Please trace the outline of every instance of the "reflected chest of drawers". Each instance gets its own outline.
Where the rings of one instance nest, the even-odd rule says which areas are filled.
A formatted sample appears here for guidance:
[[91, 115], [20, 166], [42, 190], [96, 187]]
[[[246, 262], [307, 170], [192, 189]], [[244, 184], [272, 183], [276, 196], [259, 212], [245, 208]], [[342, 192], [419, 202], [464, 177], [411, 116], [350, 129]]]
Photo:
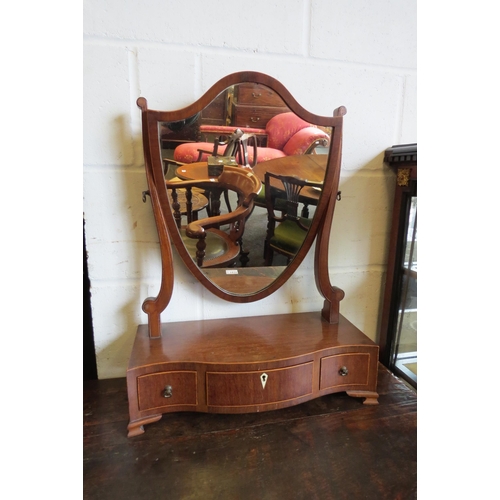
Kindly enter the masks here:
[[244, 83], [234, 89], [232, 105], [230, 109], [232, 125], [239, 127], [252, 127], [264, 129], [268, 121], [275, 115], [289, 111], [289, 110], [279, 95], [274, 91], [266, 86], [253, 83]]

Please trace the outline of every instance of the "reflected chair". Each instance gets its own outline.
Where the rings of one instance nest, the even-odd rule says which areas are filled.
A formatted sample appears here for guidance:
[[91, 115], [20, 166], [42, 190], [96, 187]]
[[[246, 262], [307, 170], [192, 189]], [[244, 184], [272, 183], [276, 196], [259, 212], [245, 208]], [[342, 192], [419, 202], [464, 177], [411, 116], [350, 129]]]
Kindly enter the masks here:
[[[210, 151], [197, 148], [198, 153], [198, 157], [197, 161], [201, 161], [202, 156], [206, 162], [209, 156], [235, 158], [239, 165], [249, 168], [253, 167], [249, 163], [248, 146], [251, 142], [253, 145], [253, 153], [252, 158], [256, 157], [257, 140], [254, 134], [244, 133], [241, 129], [237, 129], [225, 140], [221, 137], [215, 139], [212, 150]], [[164, 175], [167, 177], [169, 165], [173, 165], [178, 167], [192, 162], [182, 162], [175, 159], [163, 158], [164, 166]], [[229, 211], [232, 211], [227, 190], [225, 190], [224, 195], [225, 201]], [[206, 208], [209, 216], [213, 216], [210, 205]], [[172, 181], [180, 180], [177, 176], [172, 179]], [[191, 143], [195, 145], [200, 143]]]
[[235, 157], [238, 163], [243, 166], [250, 167], [254, 167], [257, 156], [257, 139], [255, 134], [246, 132], [239, 128], [227, 127], [227, 131], [215, 139], [213, 143], [205, 142], [201, 142], [185, 143], [178, 146], [174, 151], [174, 159], [166, 161], [179, 165], [196, 162], [207, 161], [208, 156], [218, 156]]
[[[247, 142], [252, 137], [251, 147], [247, 147], [247, 161], [240, 164], [254, 166], [258, 163], [286, 156], [312, 153], [317, 146], [325, 147], [329, 144], [330, 136], [321, 129], [303, 120], [292, 112], [287, 112], [276, 115], [268, 121], [265, 130], [265, 136], [267, 136], [267, 147], [257, 146], [256, 135], [242, 127], [240, 131], [246, 135]], [[214, 144], [209, 142], [194, 142], [178, 145], [174, 151], [173, 159], [178, 162], [185, 163], [191, 163], [206, 160], [209, 155], [213, 155]], [[235, 127], [226, 126], [227, 136], [235, 131]], [[223, 127], [216, 128], [222, 135]], [[229, 156], [224, 151], [223, 155]]]
[[[172, 209], [174, 217], [187, 251], [200, 268], [230, 267], [234, 266], [239, 256], [242, 267], [248, 262], [247, 253], [242, 250], [242, 240], [246, 220], [253, 210], [253, 201], [261, 188], [261, 182], [252, 172], [238, 167], [225, 166], [219, 177], [204, 180], [172, 181], [166, 181], [166, 186], [172, 201]], [[237, 194], [237, 207], [229, 213], [197, 220], [192, 208], [192, 196], [194, 189], [226, 191], [231, 190]], [[185, 197], [181, 206], [178, 193], [180, 189]], [[185, 215], [186, 223], [182, 222]], [[228, 230], [222, 230], [226, 225]], [[181, 213], [183, 207], [185, 214]]]
[[[319, 182], [308, 181], [295, 176], [278, 175], [271, 172], [266, 172], [264, 185], [266, 206], [268, 214], [268, 224], [264, 252], [265, 266], [271, 266], [273, 262], [274, 251], [287, 257], [287, 263], [295, 256], [302, 246], [313, 219], [303, 217], [298, 215], [299, 202], [301, 190], [307, 186], [322, 188], [323, 184]], [[286, 198], [276, 198], [273, 193], [277, 191], [283, 192]], [[272, 183], [274, 178], [274, 186]]]

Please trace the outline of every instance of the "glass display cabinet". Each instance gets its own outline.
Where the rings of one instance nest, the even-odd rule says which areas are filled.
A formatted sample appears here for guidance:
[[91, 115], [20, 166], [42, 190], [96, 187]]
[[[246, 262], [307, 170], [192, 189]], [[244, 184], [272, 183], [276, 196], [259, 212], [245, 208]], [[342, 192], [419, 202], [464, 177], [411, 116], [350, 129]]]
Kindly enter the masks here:
[[380, 335], [380, 361], [392, 371], [403, 378], [414, 387], [417, 388], [417, 143], [392, 146], [386, 150], [384, 160], [397, 173], [386, 283]]

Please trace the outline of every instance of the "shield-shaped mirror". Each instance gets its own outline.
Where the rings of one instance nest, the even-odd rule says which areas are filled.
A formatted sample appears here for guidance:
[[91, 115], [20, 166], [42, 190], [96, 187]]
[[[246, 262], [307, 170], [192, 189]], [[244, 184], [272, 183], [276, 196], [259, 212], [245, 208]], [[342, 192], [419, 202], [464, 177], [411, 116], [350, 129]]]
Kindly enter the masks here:
[[315, 115], [302, 108], [282, 84], [270, 76], [253, 72], [242, 72], [227, 76], [215, 84], [198, 100], [186, 108], [175, 111], [160, 111], [148, 109], [146, 99], [140, 97], [137, 101], [143, 116], [143, 140], [148, 183], [162, 248], [164, 283], [173, 278], [165, 276], [171, 271], [170, 240], [194, 276], [206, 287], [220, 297], [233, 302], [250, 302], [266, 297], [285, 283], [304, 259], [327, 215], [333, 211], [339, 181], [342, 117], [346, 108], [339, 108], [329, 117]]

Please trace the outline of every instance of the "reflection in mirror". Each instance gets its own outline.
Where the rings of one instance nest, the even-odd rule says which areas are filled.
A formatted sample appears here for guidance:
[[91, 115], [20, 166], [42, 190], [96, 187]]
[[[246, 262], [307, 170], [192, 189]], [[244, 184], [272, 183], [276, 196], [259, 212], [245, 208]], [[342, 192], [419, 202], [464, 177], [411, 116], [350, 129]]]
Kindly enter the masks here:
[[[231, 86], [217, 96], [204, 110], [184, 120], [160, 123], [158, 132], [171, 209], [187, 250], [204, 274], [218, 287], [232, 294], [251, 295], [267, 287], [285, 270], [300, 248], [315, 215], [315, 209], [320, 199], [328, 159], [330, 130], [304, 121], [289, 110], [279, 95], [270, 88], [257, 83], [242, 83]], [[259, 191], [251, 195], [250, 205], [246, 211], [241, 209], [243, 200], [248, 200], [249, 193], [242, 190], [241, 182], [235, 188], [236, 170], [252, 174], [259, 182]], [[196, 224], [207, 229], [205, 255], [200, 259], [199, 240], [186, 234]], [[207, 162], [215, 162], [214, 158], [223, 158], [226, 164], [220, 177], [212, 176], [212, 181], [200, 182], [210, 178]], [[287, 189], [281, 176], [292, 176], [300, 180], [291, 188]], [[266, 180], [266, 171], [275, 175]], [[226, 159], [229, 148], [232, 161]], [[256, 185], [253, 181], [249, 183], [254, 190]]]

